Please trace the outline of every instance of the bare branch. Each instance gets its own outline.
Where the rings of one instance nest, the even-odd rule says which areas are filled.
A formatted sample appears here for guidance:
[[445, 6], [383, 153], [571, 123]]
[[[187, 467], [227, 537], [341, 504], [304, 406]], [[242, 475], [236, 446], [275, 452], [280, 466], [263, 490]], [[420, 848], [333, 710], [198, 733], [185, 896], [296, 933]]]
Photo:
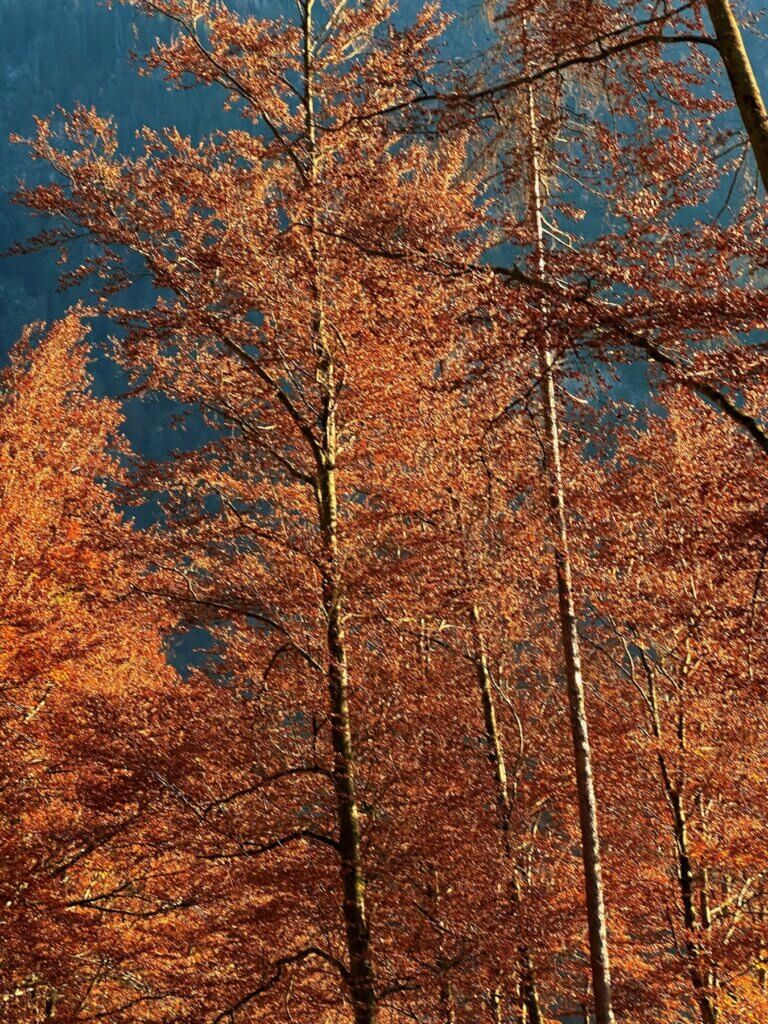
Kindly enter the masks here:
[[339, 845], [335, 839], [323, 833], [319, 833], [312, 830], [300, 829], [281, 837], [260, 845], [251, 845], [244, 842], [237, 850], [205, 855], [204, 859], [212, 861], [236, 859], [242, 857], [258, 857], [275, 850], [280, 849], [297, 842], [308, 842], [327, 846], [339, 853]]

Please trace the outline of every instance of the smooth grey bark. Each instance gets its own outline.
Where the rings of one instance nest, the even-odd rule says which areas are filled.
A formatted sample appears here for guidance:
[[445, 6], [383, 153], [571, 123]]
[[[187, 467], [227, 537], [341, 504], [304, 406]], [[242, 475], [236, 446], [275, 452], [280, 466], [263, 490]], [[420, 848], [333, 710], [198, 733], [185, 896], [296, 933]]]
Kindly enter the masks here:
[[738, 110], [750, 141], [764, 189], [768, 192], [768, 113], [744, 43], [740, 27], [729, 0], [706, 0], [706, 5], [715, 33], [718, 49], [731, 85]]
[[[614, 1024], [610, 962], [602, 872], [597, 803], [594, 783], [578, 625], [575, 607], [565, 493], [560, 447], [560, 433], [555, 383], [554, 357], [544, 329], [539, 345], [538, 364], [544, 424], [545, 461], [548, 478], [550, 513], [555, 540], [555, 565], [564, 671], [568, 695], [581, 836], [592, 982], [596, 1024]], [[528, 100], [530, 206], [539, 276], [546, 277], [543, 217], [543, 200], [536, 105], [533, 84], [527, 86]]]
[[[311, 248], [314, 270], [312, 282], [312, 332], [318, 364], [318, 379], [322, 389], [321, 440], [316, 458], [318, 466], [316, 494], [325, 564], [322, 583], [322, 603], [327, 622], [327, 672], [333, 764], [332, 774], [335, 797], [348, 964], [347, 981], [353, 1007], [355, 1024], [375, 1024], [377, 1004], [375, 977], [372, 959], [355, 777], [355, 756], [349, 699], [349, 675], [344, 622], [343, 589], [338, 522], [337, 469], [338, 447], [336, 413], [338, 392], [333, 351], [328, 344], [321, 274], [321, 254], [318, 242], [317, 213], [312, 209]], [[303, 0], [303, 53], [306, 125], [311, 186], [318, 180], [314, 77], [312, 64], [314, 0]]]
[[[512, 808], [508, 782], [503, 741], [496, 712], [493, 684], [482, 629], [479, 605], [473, 603], [470, 616], [472, 624], [474, 645], [474, 657], [483, 713], [489, 760], [493, 769], [498, 807], [500, 815], [505, 855], [511, 859], [512, 853], [509, 833]], [[519, 946], [519, 967], [521, 1012], [524, 1024], [544, 1024], [540, 1006], [537, 984], [529, 949], [524, 943]], [[517, 863], [513, 867], [513, 898], [517, 906], [521, 905], [522, 897]], [[501, 993], [497, 990], [493, 995], [493, 1004], [501, 1014]]]
[[594, 782], [577, 620], [575, 610], [563, 483], [559, 446], [559, 432], [551, 351], [545, 350], [540, 353], [540, 361], [550, 481], [550, 508], [556, 535], [555, 562], [564, 668], [568, 694], [582, 845], [593, 992], [597, 1024], [615, 1024], [612, 1003], [612, 988], [602, 874], [597, 805]]
[[[675, 846], [677, 877], [684, 925], [686, 932], [685, 951], [689, 964], [689, 971], [702, 1024], [717, 1024], [718, 1016], [717, 1004], [712, 994], [712, 977], [702, 973], [700, 944], [697, 940], [697, 934], [711, 926], [706, 879], [702, 879], [699, 894], [700, 909], [697, 914], [696, 879], [690, 847], [687, 810], [683, 798], [683, 782], [674, 780], [663, 747], [663, 736], [653, 664], [645, 651], [641, 649], [641, 659], [648, 683], [647, 700], [651, 732], [658, 745], [657, 759], [663, 792], [671, 812]], [[684, 712], [681, 708], [677, 718], [676, 735], [680, 757], [684, 758], [686, 746], [686, 725]]]

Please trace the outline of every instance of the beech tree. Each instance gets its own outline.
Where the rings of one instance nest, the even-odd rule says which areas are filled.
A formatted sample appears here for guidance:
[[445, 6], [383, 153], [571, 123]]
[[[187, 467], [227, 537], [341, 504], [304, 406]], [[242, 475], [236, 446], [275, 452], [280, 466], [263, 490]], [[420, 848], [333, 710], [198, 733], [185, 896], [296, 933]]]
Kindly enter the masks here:
[[[649, 995], [640, 999], [650, 1020], [659, 1012], [694, 1013], [703, 1022], [759, 1019], [764, 1012], [763, 976], [765, 869], [755, 811], [762, 801], [765, 736], [759, 707], [764, 645], [754, 626], [759, 620], [763, 570], [763, 464], [746, 455], [736, 435], [711, 412], [705, 413], [678, 396], [664, 421], [656, 419], [626, 439], [620, 465], [603, 480], [601, 510], [584, 493], [576, 502], [603, 539], [602, 551], [585, 570], [597, 612], [590, 630], [592, 658], [606, 681], [604, 720], [610, 757], [622, 760], [622, 770], [613, 774], [609, 797], [622, 807], [616, 826], [617, 859], [632, 855], [638, 870], [626, 878], [625, 912], [643, 919], [643, 945], [657, 944], [655, 975], [643, 981]], [[595, 570], [609, 559], [614, 571]]]
[[[28, 147], [48, 176], [18, 201], [56, 222], [20, 249], [79, 247], [61, 282], [90, 289], [92, 303], [17, 352], [0, 409], [6, 617], [0, 616], [1, 737], [10, 754], [1, 786], [3, 929], [0, 987], [10, 1019], [228, 1024], [262, 1021], [539, 1024], [569, 1015], [671, 1024], [694, 1015], [704, 1024], [760, 1019], [765, 1010], [765, 891], [761, 617], [765, 569], [762, 455], [768, 452], [764, 423], [765, 213], [749, 198], [734, 214], [727, 183], [742, 159], [720, 123], [729, 101], [704, 92], [712, 67], [699, 56], [702, 4], [655, 9], [638, 20], [636, 5], [518, 1], [489, 5], [495, 33], [479, 74], [446, 79], [439, 41], [447, 22], [431, 4], [406, 28], [389, 0], [302, 0], [283, 18], [242, 17], [214, 0], [123, 0], [170, 31], [142, 61], [172, 87], [218, 89], [231, 125], [199, 140], [145, 128], [126, 152], [110, 119], [84, 107], [39, 122]], [[163, 399], [177, 451], [155, 462], [135, 458], [122, 440], [118, 403], [91, 394], [81, 319], [110, 318], [108, 353], [125, 372], [133, 400]], [[626, 373], [640, 371], [642, 403], [660, 413], [634, 416], [617, 400]], [[115, 508], [136, 509], [144, 528], [130, 528]], [[414, 115], [440, 100], [437, 119]]]
[[[706, 68], [708, 85], [721, 65], [727, 76], [738, 114], [755, 158], [758, 174], [766, 188], [766, 145], [768, 137], [766, 106], [744, 41], [738, 14], [729, 0], [699, 0], [681, 5], [589, 2], [566, 22], [552, 22], [551, 38], [559, 40], [557, 48], [551, 50], [543, 62], [527, 67], [506, 64], [493, 80], [477, 86], [462, 80], [431, 92], [421, 87], [397, 108], [437, 104], [461, 105], [504, 98], [510, 94], [524, 94], [528, 87], [597, 66], [611, 78], [615, 65], [638, 62], [634, 51], [640, 51], [647, 73], [639, 85], [638, 98], [647, 95], [664, 96], [674, 102], [679, 85], [669, 81], [668, 72], [677, 65], [697, 74]], [[508, 6], [494, 3], [488, 7], [493, 22], [502, 24], [509, 19]], [[721, 147], [722, 134], [713, 130], [708, 141], [713, 148]], [[529, 4], [527, 8], [534, 19], [539, 5]], [[722, 110], [732, 106], [723, 99]]]
[[768, 113], [747, 52], [739, 23], [729, 0], [707, 0], [706, 6], [714, 29], [717, 48], [730, 82], [737, 107], [752, 148], [764, 190], [768, 192]]
[[0, 633], [2, 772], [0, 776], [0, 876], [2, 935], [0, 942], [0, 996], [4, 1021], [84, 1020], [107, 1015], [120, 1020], [120, 1006], [140, 1007], [149, 996], [138, 971], [137, 953], [147, 941], [140, 927], [145, 920], [161, 933], [164, 918], [172, 919], [180, 904], [152, 875], [152, 845], [163, 794], [155, 775], [169, 770], [182, 743], [168, 724], [176, 697], [173, 674], [166, 661], [162, 632], [169, 622], [160, 602], [149, 602], [135, 591], [137, 545], [115, 509], [107, 481], [119, 481], [120, 413], [116, 403], [91, 395], [83, 326], [75, 312], [36, 340], [33, 330], [17, 345], [3, 381], [0, 427], [2, 558], [2, 607]]
[[[391, 589], [423, 515], [416, 473], [418, 425], [436, 414], [430, 400], [437, 356], [424, 339], [437, 337], [448, 352], [477, 304], [475, 276], [453, 274], [453, 264], [478, 260], [476, 185], [465, 177], [462, 142], [436, 152], [427, 144], [396, 145], [381, 121], [340, 133], [335, 127], [371, 106], [397, 99], [414, 69], [430, 66], [430, 43], [441, 23], [430, 7], [407, 32], [385, 26], [389, 5], [341, 4], [330, 14], [304, 2], [296, 22], [242, 20], [222, 6], [168, 2], [136, 5], [173, 21], [181, 31], [147, 58], [173, 81], [219, 85], [243, 113], [244, 125], [201, 142], [145, 131], [138, 156], [120, 156], [113, 126], [94, 112], [78, 109], [65, 120], [63, 146], [48, 123], [41, 122], [31, 153], [57, 170], [57, 182], [23, 193], [23, 201], [84, 230], [100, 250], [72, 279], [96, 272], [108, 293], [134, 278], [131, 259], [138, 256], [160, 292], [153, 306], [137, 310], [114, 305], [111, 313], [123, 330], [116, 352], [139, 388], [203, 413], [211, 435], [204, 447], [146, 471], [139, 485], [162, 495], [163, 523], [155, 538], [165, 550], [149, 588], [180, 607], [188, 624], [208, 629], [212, 644], [206, 672], [252, 701], [259, 725], [258, 774], [282, 786], [280, 799], [245, 784], [213, 795], [221, 815], [203, 815], [195, 855], [207, 861], [243, 862], [252, 902], [261, 900], [263, 857], [277, 873], [275, 902], [293, 895], [300, 863], [315, 877], [304, 905], [294, 910], [280, 955], [267, 959], [276, 935], [260, 937], [260, 978], [243, 962], [218, 994], [222, 1020], [264, 998], [282, 998], [289, 969], [308, 961], [306, 1000], [317, 1006], [341, 989], [357, 1022], [373, 1022], [379, 1006], [404, 1001], [413, 986], [415, 927], [414, 868], [426, 841], [418, 836], [422, 780], [460, 755], [460, 733], [448, 753], [443, 735], [426, 733], [416, 709], [423, 698], [410, 642], [399, 637], [402, 601]], [[469, 813], [443, 798], [444, 857], [449, 857], [452, 815]], [[41, 243], [65, 240], [66, 228], [41, 236]], [[398, 859], [379, 862], [394, 841], [400, 844]], [[230, 775], [254, 771], [251, 749], [248, 764], [234, 765]], [[186, 791], [185, 800], [200, 808], [202, 794]]]
[[[697, 168], [707, 158], [715, 169], [717, 163], [691, 132], [695, 123], [705, 145], [718, 107], [695, 96], [691, 88], [692, 65], [669, 64], [661, 55], [661, 39], [651, 52], [620, 46], [617, 67], [601, 65], [597, 80], [590, 74], [589, 61], [574, 60], [569, 78], [537, 72], [557, 65], [559, 55], [578, 48], [606, 12], [590, 10], [577, 20], [537, 4], [502, 4], [494, 17], [503, 27], [500, 45], [489, 64], [496, 78], [501, 63], [506, 87], [479, 86], [466, 92], [463, 101], [488, 102], [497, 126], [497, 142], [491, 147], [500, 168], [498, 189], [504, 197], [512, 195], [502, 235], [527, 249], [528, 275], [540, 283], [538, 303], [542, 313], [538, 357], [553, 523], [557, 538], [556, 558], [566, 674], [572, 708], [594, 983], [597, 1020], [612, 1020], [610, 977], [596, 807], [584, 703], [577, 611], [569, 554], [566, 488], [561, 463], [556, 368], [566, 351], [586, 334], [597, 340], [606, 326], [574, 321], [573, 302], [562, 305], [563, 282], [583, 274], [587, 284], [577, 301], [595, 314], [602, 300], [612, 304], [605, 275], [607, 250], [614, 250], [626, 291], [632, 249], [644, 232], [638, 200], [649, 193], [644, 183], [648, 174], [670, 183], [674, 173], [669, 160], [679, 160], [685, 148], [697, 154]], [[664, 127], [678, 142], [652, 155], [653, 170], [641, 135], [651, 127], [658, 139], [660, 126], [655, 116], [638, 125], [635, 86], [651, 77], [665, 82], [668, 94], [687, 99], [685, 121], [662, 99], [655, 112], [664, 118]], [[575, 223], [595, 201], [583, 198], [584, 191], [601, 196], [600, 203], [618, 229], [596, 241], [583, 239]], [[667, 367], [680, 370], [674, 355], [667, 358], [645, 329], [614, 319], [606, 333], [649, 350]], [[657, 233], [660, 218], [673, 216], [680, 203], [701, 201], [701, 180], [692, 190], [675, 182], [675, 200], [664, 200], [658, 191], [650, 232]], [[764, 436], [754, 420], [745, 419], [719, 383], [697, 388], [764, 444]], [[652, 269], [643, 286], [643, 304], [654, 305], [660, 284]], [[598, 86], [607, 104], [585, 102], [585, 91]], [[577, 143], [581, 127], [588, 124], [600, 149], [593, 151], [588, 133]], [[621, 319], [631, 314], [631, 299], [616, 305]], [[600, 252], [600, 264], [584, 265], [585, 252]], [[488, 161], [487, 133], [478, 139], [479, 154]], [[686, 315], [684, 334], [687, 343], [697, 317]], [[696, 230], [697, 254], [706, 247], [704, 230]], [[615, 127], [620, 116], [634, 123], [632, 132]], [[729, 324], [735, 326], [733, 302], [728, 304]], [[623, 230], [622, 221], [631, 211], [631, 229]], [[670, 305], [665, 306], [665, 328], [669, 333]], [[597, 353], [605, 359], [605, 348], [598, 342]], [[676, 232], [676, 253], [680, 252], [680, 235]], [[520, 88], [510, 95], [510, 81]], [[712, 317], [705, 324], [711, 338]], [[669, 282], [669, 264], [662, 270]], [[757, 320], [743, 324], [748, 331]]]

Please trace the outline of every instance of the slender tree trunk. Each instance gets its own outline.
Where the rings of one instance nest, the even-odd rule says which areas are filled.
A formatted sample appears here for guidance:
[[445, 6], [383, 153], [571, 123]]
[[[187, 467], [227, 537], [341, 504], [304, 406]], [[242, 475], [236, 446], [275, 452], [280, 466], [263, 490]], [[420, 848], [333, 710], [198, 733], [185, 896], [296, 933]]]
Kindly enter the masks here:
[[491, 999], [491, 1014], [493, 1024], [503, 1024], [503, 1002], [501, 988], [497, 988], [492, 992]]
[[[573, 742], [584, 872], [591, 968], [596, 1024], [614, 1024], [610, 963], [602, 875], [596, 794], [594, 785], [584, 686], [569, 546], [566, 505], [560, 450], [560, 436], [554, 372], [554, 357], [546, 337], [546, 332], [542, 332], [538, 355], [545, 433], [544, 442], [549, 488], [550, 511], [555, 535], [555, 564], [562, 646]], [[536, 105], [533, 85], [528, 85], [530, 200], [539, 275], [546, 275], [542, 212], [543, 200]]]
[[323, 544], [326, 562], [322, 592], [323, 607], [327, 621], [328, 680], [333, 761], [333, 780], [336, 798], [339, 848], [349, 963], [349, 982], [354, 1008], [356, 1024], [374, 1024], [376, 1008], [375, 983], [370, 948], [370, 939], [365, 900], [365, 881], [362, 862], [358, 806], [355, 783], [355, 759], [349, 701], [349, 680], [344, 623], [343, 588], [339, 549], [336, 471], [337, 447], [333, 361], [329, 353], [320, 363], [328, 387], [323, 418], [324, 422], [322, 466], [319, 472], [318, 498]]
[[696, 937], [702, 923], [697, 918], [694, 874], [689, 849], [687, 822], [679, 793], [672, 793], [670, 800], [673, 812], [678, 859], [678, 876], [685, 928], [687, 933], [686, 948], [690, 966], [690, 973], [703, 1024], [717, 1024], [718, 1016], [717, 1007], [708, 989], [707, 979], [703, 976], [700, 961], [701, 951]]
[[[475, 650], [475, 661], [484, 719], [488, 756], [494, 772], [501, 823], [505, 856], [511, 860], [512, 852], [509, 833], [510, 827], [511, 804], [502, 737], [499, 728], [492, 682], [482, 630], [478, 604], [473, 604], [471, 612]], [[521, 1005], [523, 1024], [543, 1024], [535, 975], [528, 946], [523, 942], [519, 948], [519, 969]], [[522, 906], [522, 895], [518, 873], [518, 865], [513, 865], [513, 898], [518, 911]]]
[[547, 349], [540, 354], [546, 435], [550, 477], [550, 503], [557, 534], [555, 556], [561, 634], [573, 741], [584, 869], [593, 991], [597, 1024], [613, 1024], [612, 990], [602, 876], [597, 808], [581, 661], [580, 645], [574, 604], [572, 574], [569, 554], [564, 492], [559, 447], [559, 435], [551, 352]]
[[492, 766], [497, 792], [497, 800], [502, 818], [506, 841], [509, 823], [510, 801], [503, 745], [497, 718], [492, 683], [480, 621], [480, 612], [477, 604], [472, 604], [471, 617], [475, 650], [474, 655], [484, 721], [486, 741], [488, 745], [488, 758]]
[[441, 979], [439, 992], [440, 1020], [441, 1024], [456, 1024], [455, 1003], [452, 984], [448, 972], [450, 965], [449, 961], [446, 957], [445, 942], [445, 922], [441, 916], [442, 897], [439, 874], [437, 869], [433, 867], [433, 884], [428, 893], [432, 898], [437, 924], [440, 930], [437, 942], [438, 964]]
[[[519, 951], [520, 961], [520, 1012], [521, 1024], [544, 1024], [544, 1018], [541, 1008], [536, 975], [527, 945], [522, 944]], [[523, 902], [517, 873], [514, 877], [514, 896], [519, 906]]]
[[705, 0], [714, 29], [719, 51], [733, 91], [734, 98], [753, 150], [764, 189], [768, 192], [768, 114], [743, 39], [739, 24], [734, 14], [729, 0]]
[[[688, 819], [683, 798], [684, 779], [675, 782], [662, 748], [663, 738], [653, 666], [645, 652], [641, 650], [641, 657], [648, 681], [648, 704], [650, 711], [650, 725], [652, 734], [659, 746], [657, 756], [664, 796], [671, 810], [677, 862], [677, 874], [684, 925], [686, 932], [685, 952], [689, 962], [689, 972], [703, 1024], [717, 1024], [717, 1008], [709, 993], [707, 980], [703, 978], [699, 962], [700, 950], [696, 935], [701, 926], [696, 911], [695, 878], [691, 856], [688, 832]], [[678, 717], [676, 735], [681, 757], [685, 752], [686, 732], [684, 711], [681, 707]], [[701, 924], [708, 929], [710, 922], [706, 890], [702, 887], [701, 898]]]
[[542, 1013], [538, 990], [538, 983], [533, 969], [529, 961], [527, 965], [527, 973], [523, 990], [523, 1002], [528, 1014], [523, 1017], [530, 1024], [544, 1024], [544, 1018]]
[[443, 1024], [456, 1024], [453, 995], [451, 983], [447, 982], [441, 990], [440, 996], [442, 1017]]
[[[374, 1024], [376, 1013], [375, 979], [370, 949], [370, 938], [365, 899], [365, 881], [362, 863], [358, 808], [354, 772], [354, 755], [348, 694], [348, 674], [341, 597], [338, 581], [332, 578], [325, 584], [323, 600], [328, 618], [329, 686], [331, 731], [334, 758], [333, 779], [336, 797], [339, 844], [349, 967], [349, 982], [356, 1024]], [[333, 492], [333, 483], [328, 483], [328, 491]]]
[[[344, 623], [343, 584], [338, 525], [337, 464], [338, 449], [336, 416], [337, 392], [334, 357], [327, 338], [321, 274], [321, 254], [317, 239], [317, 213], [313, 202], [311, 220], [313, 335], [318, 364], [318, 377], [323, 393], [321, 421], [322, 437], [318, 460], [317, 499], [325, 562], [322, 586], [322, 602], [327, 624], [328, 688], [339, 850], [348, 961], [348, 980], [356, 1024], [374, 1024], [376, 1017], [376, 993], [367, 910], [355, 776], [355, 757], [349, 700], [349, 676]], [[318, 168], [312, 54], [314, 0], [303, 0], [305, 106], [310, 168], [310, 187], [315, 188], [318, 176]]]

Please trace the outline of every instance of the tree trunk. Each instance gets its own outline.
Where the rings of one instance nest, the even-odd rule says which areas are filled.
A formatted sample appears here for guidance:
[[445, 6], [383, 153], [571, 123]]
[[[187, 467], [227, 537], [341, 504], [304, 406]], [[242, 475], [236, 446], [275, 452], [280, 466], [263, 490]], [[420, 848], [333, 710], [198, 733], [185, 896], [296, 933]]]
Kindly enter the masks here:
[[[546, 332], [542, 330], [538, 358], [545, 431], [544, 443], [551, 517], [555, 536], [555, 564], [562, 646], [573, 742], [585, 883], [591, 970], [596, 1024], [614, 1024], [611, 977], [603, 887], [596, 797], [594, 785], [584, 686], [569, 548], [566, 506], [560, 450], [559, 426], [554, 374], [554, 357], [546, 337]], [[542, 213], [543, 202], [536, 107], [533, 85], [528, 85], [529, 141], [530, 205], [539, 275], [546, 275]]]
[[540, 354], [547, 454], [549, 464], [551, 513], [556, 529], [555, 561], [562, 643], [573, 741], [584, 869], [593, 991], [597, 1024], [613, 1024], [612, 991], [603, 887], [597, 810], [578, 632], [574, 603], [559, 445], [559, 435], [551, 351], [544, 349]]
[[[688, 836], [688, 819], [682, 794], [684, 781], [675, 782], [662, 747], [663, 737], [658, 705], [653, 664], [641, 648], [641, 658], [648, 681], [648, 702], [651, 732], [660, 747], [657, 754], [663, 792], [672, 813], [678, 881], [684, 926], [686, 930], [685, 952], [689, 962], [689, 972], [701, 1016], [702, 1024], [717, 1024], [717, 1007], [709, 994], [707, 981], [702, 976], [699, 961], [701, 952], [695, 935], [702, 925], [707, 929], [710, 924], [706, 892], [702, 889], [702, 910], [701, 923], [697, 918], [695, 888], [695, 879]], [[685, 713], [681, 707], [678, 717], [676, 734], [681, 756], [685, 754]]]
[[[345, 639], [342, 578], [339, 553], [336, 465], [337, 452], [334, 367], [331, 354], [327, 350], [319, 365], [327, 387], [323, 419], [323, 441], [322, 464], [319, 474], [318, 497], [321, 531], [326, 564], [323, 582], [322, 599], [327, 625], [328, 682], [333, 760], [333, 781], [336, 799], [338, 835], [349, 963], [349, 985], [354, 1007], [356, 1024], [374, 1024], [376, 1009], [375, 985], [365, 900], [365, 881], [362, 863], [358, 808], [355, 783], [355, 759], [350, 716], [348, 664]], [[323, 337], [321, 307], [317, 317], [318, 336]]]
[[505, 835], [506, 852], [509, 853], [507, 838], [510, 809], [510, 802], [503, 746], [496, 713], [492, 682], [488, 665], [486, 652], [480, 624], [480, 612], [477, 604], [472, 604], [471, 617], [475, 649], [474, 655], [484, 720], [486, 742], [488, 746], [488, 758], [492, 766], [497, 792], [497, 801], [502, 818], [502, 825]]
[[[336, 798], [339, 848], [349, 966], [349, 984], [356, 1024], [374, 1024], [376, 1013], [375, 981], [370, 949], [370, 939], [365, 900], [365, 881], [362, 864], [358, 809], [354, 772], [354, 755], [348, 695], [348, 674], [340, 589], [336, 579], [331, 578], [324, 588], [323, 602], [328, 618], [328, 651], [329, 655], [328, 678], [331, 713], [330, 717], [333, 752], [333, 779]], [[334, 487], [330, 482], [328, 492], [333, 495]]]
[[521, 1015], [526, 1024], [544, 1024], [544, 1018], [542, 1013], [536, 976], [526, 949], [524, 953], [523, 966], [524, 975], [522, 985], [522, 1003], [523, 1011]]
[[452, 984], [449, 976], [450, 960], [446, 958], [445, 943], [445, 923], [441, 916], [441, 909], [442, 897], [438, 870], [432, 867], [433, 883], [428, 889], [428, 895], [432, 899], [436, 921], [439, 931], [439, 936], [437, 940], [437, 963], [441, 981], [439, 994], [440, 1016], [440, 1024], [456, 1024], [455, 1003]]
[[[475, 661], [481, 698], [489, 760], [493, 768], [503, 835], [504, 854], [510, 859], [512, 854], [509, 832], [511, 807], [503, 744], [496, 713], [492, 681], [482, 632], [479, 607], [474, 603], [471, 610], [475, 650]], [[528, 946], [524, 943], [519, 946], [519, 967], [521, 1007], [524, 1024], [543, 1024], [536, 981]], [[518, 909], [522, 904], [522, 896], [518, 874], [518, 865], [513, 867], [513, 898]]]
[[491, 1010], [492, 1024], [503, 1024], [503, 1003], [501, 990], [498, 988], [492, 992], [491, 999]]
[[729, 0], [705, 0], [714, 29], [719, 51], [733, 91], [735, 101], [750, 141], [764, 188], [768, 192], [768, 114], [743, 39], [742, 34]]
[[670, 801], [673, 812], [678, 859], [678, 876], [685, 927], [687, 932], [686, 947], [690, 965], [690, 973], [703, 1024], [717, 1024], [718, 1015], [716, 1005], [709, 991], [706, 978], [702, 976], [700, 960], [700, 949], [696, 937], [700, 924], [696, 914], [694, 876], [689, 849], [687, 822], [680, 795], [676, 791], [670, 795]]
[[[333, 352], [327, 341], [321, 270], [321, 254], [317, 239], [317, 212], [313, 206], [311, 222], [313, 337], [318, 363], [318, 379], [322, 389], [321, 436], [320, 451], [317, 455], [317, 498], [324, 557], [322, 604], [327, 623], [327, 674], [339, 851], [348, 962], [348, 985], [353, 1007], [355, 1024], [375, 1024], [377, 1000], [365, 896], [365, 886], [355, 779], [355, 758], [349, 699], [349, 677], [344, 625], [343, 586], [338, 525], [337, 472], [337, 387]], [[312, 57], [314, 0], [303, 0], [305, 104], [311, 187], [317, 182], [318, 166]]]

